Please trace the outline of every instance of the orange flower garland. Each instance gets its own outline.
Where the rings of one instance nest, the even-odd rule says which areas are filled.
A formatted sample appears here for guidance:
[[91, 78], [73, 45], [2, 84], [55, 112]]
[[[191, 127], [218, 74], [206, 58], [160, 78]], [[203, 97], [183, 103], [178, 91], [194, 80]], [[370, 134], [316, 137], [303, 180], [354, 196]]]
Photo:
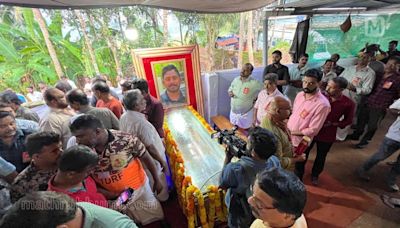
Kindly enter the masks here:
[[200, 220], [202, 227], [203, 228], [209, 228], [207, 218], [206, 207], [205, 209], [204, 199], [203, 195], [198, 188], [196, 188], [195, 195], [195, 196], [197, 199], [198, 209], [200, 216]]
[[195, 219], [194, 208], [195, 204], [194, 197], [194, 192], [196, 191], [196, 187], [192, 185], [190, 185], [186, 190], [186, 203], [187, 201], [186, 210], [187, 214], [186, 214], [188, 221], [188, 227], [190, 228], [194, 228], [195, 226]]
[[[188, 228], [195, 228], [196, 217], [199, 216], [202, 228], [210, 228], [214, 227], [214, 222], [216, 215], [219, 221], [226, 221], [227, 215], [227, 210], [224, 202], [221, 198], [221, 193], [217, 186], [210, 186], [207, 188], [208, 192], [208, 208], [206, 209], [203, 195], [197, 187], [192, 185], [192, 181], [190, 176], [185, 176], [185, 169], [183, 157], [181, 151], [179, 151], [178, 146], [172, 135], [166, 120], [164, 122], [165, 142], [166, 152], [169, 158], [172, 176], [178, 195], [178, 200], [181, 207], [188, 220]], [[188, 106], [188, 108], [206, 130], [210, 133], [214, 131], [200, 114], [194, 110], [192, 106]], [[197, 202], [198, 210], [195, 210], [195, 202]]]
[[214, 227], [215, 215], [215, 196], [217, 191], [218, 193], [218, 188], [215, 186], [212, 185], [207, 188], [208, 192], [208, 206], [209, 204], [208, 213], [208, 219], [209, 227]]

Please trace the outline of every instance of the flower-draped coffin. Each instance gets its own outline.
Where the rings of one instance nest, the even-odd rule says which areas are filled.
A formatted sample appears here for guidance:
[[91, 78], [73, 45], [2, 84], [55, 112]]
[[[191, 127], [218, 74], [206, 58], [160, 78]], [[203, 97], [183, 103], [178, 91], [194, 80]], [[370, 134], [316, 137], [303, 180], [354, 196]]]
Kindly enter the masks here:
[[179, 202], [182, 209], [188, 220], [188, 227], [213, 227], [215, 221], [226, 221], [227, 216], [227, 212], [224, 201], [225, 192], [217, 188], [223, 166], [225, 154], [224, 149], [216, 140], [209, 137], [213, 130], [200, 114], [194, 110], [191, 106], [186, 106], [166, 111], [164, 128], [166, 134], [165, 138], [167, 155], [169, 156], [173, 180], [178, 193]]

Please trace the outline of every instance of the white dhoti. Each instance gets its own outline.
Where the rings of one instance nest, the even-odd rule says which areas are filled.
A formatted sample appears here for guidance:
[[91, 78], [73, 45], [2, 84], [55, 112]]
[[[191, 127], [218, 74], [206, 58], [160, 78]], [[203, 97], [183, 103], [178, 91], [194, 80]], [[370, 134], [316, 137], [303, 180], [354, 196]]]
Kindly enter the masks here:
[[231, 111], [230, 112], [230, 121], [233, 125], [237, 125], [238, 127], [243, 129], [247, 129], [251, 127], [253, 122], [253, 108], [246, 113], [242, 114], [237, 114]]
[[140, 188], [134, 191], [132, 195], [126, 205], [124, 205], [122, 212], [127, 215], [131, 218], [136, 222], [142, 225], [146, 225], [156, 221], [163, 220], [164, 216], [163, 210], [161, 205], [154, 195], [149, 183], [149, 180], [147, 179], [144, 185]]
[[[161, 182], [162, 187], [163, 187], [161, 192], [157, 193], [155, 193], [158, 200], [162, 202], [166, 201], [169, 197], [168, 186], [165, 173], [164, 173], [160, 164], [158, 161], [154, 161], [156, 168], [157, 166], [158, 176], [156, 178], [160, 180]], [[154, 177], [152, 175], [150, 171], [145, 165], [146, 164], [142, 163], [144, 169], [149, 180], [149, 184], [151, 189], [153, 189], [154, 184]]]
[[351, 125], [349, 125], [342, 129], [338, 127], [337, 129], [336, 140], [340, 141], [344, 141], [351, 130]]

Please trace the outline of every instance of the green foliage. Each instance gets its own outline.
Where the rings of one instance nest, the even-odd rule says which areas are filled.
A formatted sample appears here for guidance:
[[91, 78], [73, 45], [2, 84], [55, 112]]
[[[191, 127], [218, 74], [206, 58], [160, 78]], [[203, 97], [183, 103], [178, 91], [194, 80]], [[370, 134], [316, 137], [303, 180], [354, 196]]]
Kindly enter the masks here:
[[[115, 45], [122, 70], [124, 75], [132, 75], [131, 49], [161, 47], [164, 41], [160, 10], [153, 8], [141, 6], [80, 10], [86, 23], [86, 31], [92, 46], [100, 73], [109, 75], [111, 79], [116, 77], [117, 71], [114, 57], [109, 45], [109, 41]], [[43, 36], [32, 10], [28, 8], [1, 6], [0, 23], [0, 91], [6, 88], [11, 88], [19, 92], [24, 91], [26, 85], [35, 85], [42, 81], [50, 85], [55, 84], [58, 79]], [[50, 38], [53, 44], [64, 74], [74, 80], [82, 76], [94, 76], [95, 72], [86, 43], [84, 41], [82, 28], [73, 10], [41, 10], [46, 22]], [[202, 47], [207, 47], [215, 61], [215, 64], [226, 68], [230, 67], [229, 54], [215, 50], [214, 45], [216, 37], [231, 34], [238, 34], [239, 26], [239, 14], [202, 14], [177, 12], [171, 11], [178, 19], [182, 34], [182, 38], [169, 42], [169, 46], [177, 45], [198, 44]], [[123, 28], [136, 28], [140, 36], [137, 41], [129, 41], [124, 37]], [[183, 72], [182, 62], [176, 62], [178, 69]], [[163, 67], [159, 64], [156, 68], [157, 73]]]

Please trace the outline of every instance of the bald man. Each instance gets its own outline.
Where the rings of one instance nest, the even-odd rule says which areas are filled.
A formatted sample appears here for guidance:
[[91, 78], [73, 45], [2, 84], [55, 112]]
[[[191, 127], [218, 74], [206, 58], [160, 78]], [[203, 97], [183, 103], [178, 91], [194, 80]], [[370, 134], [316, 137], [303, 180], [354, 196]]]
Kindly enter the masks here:
[[287, 127], [287, 120], [291, 113], [292, 109], [291, 104], [289, 100], [280, 96], [276, 96], [270, 103], [267, 112], [267, 114], [263, 120], [261, 126], [262, 127], [272, 132], [277, 138], [277, 150], [275, 155], [279, 158], [282, 168], [286, 169], [290, 169], [296, 162], [305, 160], [305, 155], [298, 156], [294, 157], [293, 152], [293, 147], [289, 139], [290, 133]]
[[71, 135], [69, 128], [69, 123], [70, 119], [73, 115], [72, 111], [68, 109], [68, 104], [66, 100], [65, 93], [57, 88], [50, 88], [45, 91], [44, 96], [45, 101], [50, 110], [45, 116], [43, 116], [39, 123], [39, 127], [41, 131], [49, 131], [57, 133], [61, 138], [63, 145], [64, 150]]

